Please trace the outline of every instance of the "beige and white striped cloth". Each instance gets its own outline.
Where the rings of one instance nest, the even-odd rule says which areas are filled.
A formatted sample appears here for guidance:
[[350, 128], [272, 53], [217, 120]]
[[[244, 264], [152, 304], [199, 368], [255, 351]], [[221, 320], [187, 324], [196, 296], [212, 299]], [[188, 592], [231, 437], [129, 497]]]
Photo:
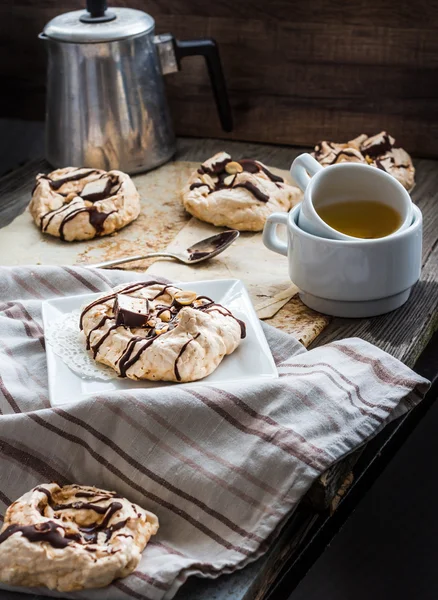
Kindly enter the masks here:
[[[63, 597], [91, 600], [158, 600], [171, 598], [191, 573], [212, 577], [240, 568], [264, 553], [289, 514], [315, 478], [336, 461], [375, 434], [383, 424], [420, 401], [429, 383], [386, 353], [359, 339], [343, 340], [308, 352], [288, 334], [263, 326], [281, 376], [276, 380], [212, 387], [171, 387], [124, 391], [117, 397], [92, 397], [79, 403], [51, 409], [48, 394], [44, 335], [41, 317], [41, 303], [46, 298], [108, 290], [112, 285], [146, 278], [134, 273], [101, 271], [67, 267], [0, 267], [0, 514], [19, 496], [41, 482], [80, 483], [115, 490], [159, 516], [161, 526], [158, 534], [147, 547], [135, 573], [105, 589], [63, 594]], [[41, 590], [44, 595], [61, 595]]]

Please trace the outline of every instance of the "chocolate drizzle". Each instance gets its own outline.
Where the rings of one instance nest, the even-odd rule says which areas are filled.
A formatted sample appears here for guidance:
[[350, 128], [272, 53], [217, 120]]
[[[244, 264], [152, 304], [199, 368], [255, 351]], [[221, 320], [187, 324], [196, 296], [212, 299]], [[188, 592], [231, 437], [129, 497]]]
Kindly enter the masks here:
[[89, 331], [88, 335], [86, 337], [86, 349], [90, 351], [90, 344], [91, 334], [102, 327], [107, 320], [111, 318], [109, 315], [104, 315], [97, 325]]
[[263, 165], [255, 160], [249, 159], [243, 159], [238, 162], [242, 166], [244, 171], [254, 174], [261, 171], [272, 181], [276, 183], [283, 183], [284, 179], [281, 177], [274, 174], [270, 171]]
[[85, 172], [81, 172], [78, 170], [74, 173], [65, 177], [55, 180], [49, 179], [50, 185], [53, 190], [58, 190], [66, 183], [79, 180], [89, 176], [90, 175], [98, 171], [95, 169], [89, 169]]
[[257, 199], [263, 202], [268, 202], [269, 200], [269, 196], [267, 195], [258, 188], [255, 185], [248, 181], [246, 181], [246, 182], [232, 186], [235, 188], [243, 188], [247, 190], [253, 194]]
[[[92, 510], [99, 514], [106, 514], [108, 507], [104, 507], [94, 503], [88, 502], [79, 501], [68, 504], [55, 504], [51, 505], [52, 509], [56, 512], [73, 509], [74, 510]], [[108, 498], [101, 498], [101, 502], [104, 499], [110, 499]], [[119, 503], [116, 503], [119, 504], [121, 508], [123, 506]]]
[[[118, 494], [99, 495], [92, 492], [77, 492], [74, 497], [94, 498], [93, 502], [78, 501], [66, 504], [55, 504], [50, 491], [40, 486], [34, 489], [45, 494], [49, 505], [56, 514], [65, 510], [91, 510], [99, 515], [105, 515], [100, 523], [89, 526], [78, 527], [80, 533], [68, 533], [64, 526], [53, 521], [49, 521], [29, 526], [10, 525], [0, 536], [0, 543], [15, 533], [20, 532], [31, 542], [47, 542], [56, 548], [64, 548], [73, 541], [83, 544], [94, 544], [98, 542], [98, 534], [105, 533], [105, 544], [114, 533], [124, 527], [129, 519], [122, 520], [109, 526], [109, 522], [117, 512], [123, 508], [122, 502], [112, 501], [108, 506], [100, 506], [97, 502], [118, 498]], [[64, 534], [62, 536], [60, 529]]]
[[375, 161], [376, 166], [381, 170], [387, 172], [386, 168], [385, 167], [380, 159], [376, 158]]
[[[121, 377], [126, 377], [126, 374], [129, 368], [138, 361], [143, 352], [152, 345], [155, 340], [160, 336], [157, 334], [150, 338], [135, 337], [128, 342], [127, 346], [119, 361], [119, 368]], [[145, 342], [137, 352], [131, 357], [132, 353], [137, 342], [141, 341]]]
[[197, 188], [204, 187], [208, 187], [207, 184], [200, 182], [195, 182], [191, 184], [189, 189], [192, 190], [196, 189]]
[[340, 150], [339, 152], [335, 153], [335, 154], [332, 160], [328, 163], [326, 164], [331, 165], [337, 163], [339, 158], [343, 155], [349, 157], [351, 157], [358, 158], [356, 154], [350, 151], [346, 150]]
[[[90, 225], [94, 227], [97, 235], [101, 235], [104, 230], [104, 224], [109, 215], [119, 211], [114, 210], [107, 213], [99, 211], [96, 206], [85, 206], [81, 205], [73, 209], [74, 204], [81, 198], [81, 192], [78, 192], [73, 200], [56, 209], [46, 212], [40, 219], [40, 227], [43, 232], [46, 232], [50, 224], [55, 217], [61, 213], [68, 212], [63, 218], [59, 226], [59, 233], [60, 239], [65, 240], [64, 229], [67, 223], [73, 219], [79, 214], [84, 212], [88, 213]], [[121, 184], [114, 190], [114, 186], [116, 183], [113, 178], [109, 178], [105, 185], [94, 191], [89, 192], [84, 196], [84, 200], [88, 202], [96, 202], [101, 201], [113, 195], [119, 191]], [[89, 169], [83, 172], [77, 171], [71, 174], [56, 180], [53, 180], [46, 176], [39, 177], [36, 186], [41, 179], [47, 179], [52, 189], [57, 191], [66, 183], [83, 179], [98, 171], [94, 169]], [[85, 185], [84, 190], [89, 186], [107, 176], [104, 172], [101, 176]], [[32, 191], [32, 195], [36, 188]]]
[[[4, 531], [0, 535], [0, 544], [16, 533], [20, 533], [31, 542], [46, 542], [55, 548], [65, 548], [72, 542], [80, 542], [81, 538], [80, 534], [69, 533], [60, 525], [51, 520], [34, 525], [22, 526], [12, 524]], [[60, 531], [64, 532], [63, 536]]]
[[[231, 176], [225, 169], [226, 165], [231, 162], [231, 159], [226, 159], [223, 161], [217, 162], [210, 168], [201, 165], [197, 172], [201, 175], [206, 174], [219, 177], [212, 190], [205, 182], [196, 181], [190, 185], [190, 191], [205, 186], [209, 188], [208, 194], [224, 189], [244, 188], [252, 194], [260, 201], [265, 202], [269, 202], [269, 195], [266, 194], [253, 183], [249, 181], [235, 184], [237, 174], [230, 183], [226, 184], [224, 180]], [[252, 174], [256, 174], [262, 172], [273, 182], [278, 186], [284, 182], [283, 178], [274, 174], [262, 164], [257, 161], [250, 159], [243, 159], [237, 162], [242, 167], [243, 171]]]
[[[40, 222], [40, 227], [43, 232], [45, 232], [50, 224], [50, 223], [55, 216], [71, 208], [75, 200], [71, 201], [73, 202], [67, 204], [63, 204], [62, 206], [57, 209], [48, 212], [41, 217]], [[45, 217], [49, 217], [48, 221], [43, 225], [44, 221], [47, 218]]]
[[79, 214], [84, 212], [88, 213], [89, 217], [89, 221], [91, 225], [95, 228], [97, 234], [102, 234], [104, 227], [104, 223], [109, 215], [118, 212], [115, 210], [108, 213], [98, 211], [96, 207], [92, 206], [93, 207], [82, 207], [75, 210], [65, 216], [61, 222], [59, 230], [60, 239], [65, 240], [64, 231], [65, 225]]
[[181, 348], [178, 355], [175, 360], [174, 367], [174, 371], [175, 377], [177, 381], [181, 381], [181, 377], [177, 365], [178, 361], [190, 343], [199, 337], [200, 333], [198, 333], [195, 337], [188, 340]]
[[210, 167], [205, 167], [202, 163], [198, 171], [199, 174], [203, 174], [216, 175], [224, 171], [225, 167], [232, 160], [229, 158], [227, 158], [222, 161], [215, 163]]
[[163, 289], [152, 298], [152, 300], [155, 300], [166, 293], [166, 291], [168, 288], [175, 287], [171, 285], [165, 285]]
[[118, 324], [113, 324], [115, 325], [110, 326], [107, 331], [103, 334], [97, 342], [97, 343], [92, 346], [91, 347], [91, 351], [93, 352], [93, 356], [95, 359], [100, 348], [104, 342], [108, 337], [112, 331], [118, 328]]
[[121, 528], [126, 524], [127, 520], [119, 522], [113, 525], [108, 527], [109, 522], [116, 513], [124, 507], [120, 502], [112, 502], [107, 508], [106, 506], [104, 512], [97, 511], [95, 508], [91, 509], [100, 514], [104, 514], [105, 516], [100, 524], [87, 527], [78, 527], [86, 542], [91, 543], [97, 543], [99, 533], [103, 532], [106, 536], [105, 542], [107, 542], [111, 537], [114, 531]]
[[104, 224], [107, 218], [112, 214], [119, 211], [114, 210], [107, 213], [98, 211], [95, 207], [89, 207], [88, 210], [89, 216], [89, 220], [90, 224], [94, 227], [98, 235], [102, 233], [104, 229]]
[[[244, 339], [246, 336], [246, 324], [241, 320], [236, 317], [225, 307], [219, 304], [212, 302], [212, 303], [199, 307], [198, 310], [209, 312], [212, 310], [216, 310], [224, 316], [231, 317], [239, 324], [241, 332], [241, 339]], [[224, 314], [222, 310], [226, 311]]]

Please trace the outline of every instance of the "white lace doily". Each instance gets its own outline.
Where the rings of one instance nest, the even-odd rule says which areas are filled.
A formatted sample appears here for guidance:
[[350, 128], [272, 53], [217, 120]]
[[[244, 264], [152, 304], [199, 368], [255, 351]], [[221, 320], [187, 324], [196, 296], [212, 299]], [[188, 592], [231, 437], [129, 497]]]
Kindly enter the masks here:
[[86, 350], [84, 336], [79, 328], [79, 322], [81, 311], [75, 311], [62, 315], [49, 324], [45, 331], [45, 337], [46, 341], [52, 348], [55, 354], [60, 357], [69, 368], [83, 379], [104, 380], [114, 379], [118, 377], [117, 373], [111, 368], [96, 362]]

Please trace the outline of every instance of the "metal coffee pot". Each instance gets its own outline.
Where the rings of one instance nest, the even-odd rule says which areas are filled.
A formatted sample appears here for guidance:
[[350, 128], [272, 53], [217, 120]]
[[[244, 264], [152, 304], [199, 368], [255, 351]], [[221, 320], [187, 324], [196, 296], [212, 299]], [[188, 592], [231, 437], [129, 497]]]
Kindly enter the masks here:
[[201, 55], [205, 57], [222, 127], [226, 131], [232, 130], [232, 117], [217, 45], [211, 38], [179, 42], [170, 34], [154, 36], [155, 23], [153, 18], [144, 12], [127, 8], [107, 8], [105, 1], [87, 0], [87, 10], [70, 12], [56, 17], [46, 25], [39, 38], [46, 42], [48, 49], [48, 67], [46, 121], [46, 158], [54, 167], [79, 166], [106, 169], [117, 169], [130, 173], [149, 170], [169, 160], [175, 152], [175, 139], [164, 88], [163, 75], [178, 71], [183, 57]]

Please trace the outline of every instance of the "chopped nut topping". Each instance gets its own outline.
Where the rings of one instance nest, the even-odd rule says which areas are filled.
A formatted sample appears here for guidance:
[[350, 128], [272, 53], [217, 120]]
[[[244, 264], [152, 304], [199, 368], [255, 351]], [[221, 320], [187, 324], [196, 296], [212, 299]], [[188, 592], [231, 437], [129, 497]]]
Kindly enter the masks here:
[[204, 175], [200, 175], [200, 180], [205, 184], [211, 189], [214, 189], [215, 187], [215, 183], [211, 177], [211, 176], [207, 174], [202, 174]]
[[172, 316], [170, 310], [166, 310], [161, 313], [160, 313], [159, 317], [163, 322], [167, 323], [171, 320]]
[[190, 305], [197, 297], [197, 296], [196, 292], [185, 290], [181, 290], [176, 293], [174, 297], [177, 302], [182, 305]]
[[233, 175], [239, 173], [243, 172], [243, 168], [242, 165], [237, 162], [233, 161], [228, 163], [225, 166], [225, 171], [228, 173]]
[[165, 333], [168, 329], [169, 327], [168, 323], [166, 323], [160, 322], [162, 323], [158, 323], [155, 327], [155, 333], [158, 335]]

